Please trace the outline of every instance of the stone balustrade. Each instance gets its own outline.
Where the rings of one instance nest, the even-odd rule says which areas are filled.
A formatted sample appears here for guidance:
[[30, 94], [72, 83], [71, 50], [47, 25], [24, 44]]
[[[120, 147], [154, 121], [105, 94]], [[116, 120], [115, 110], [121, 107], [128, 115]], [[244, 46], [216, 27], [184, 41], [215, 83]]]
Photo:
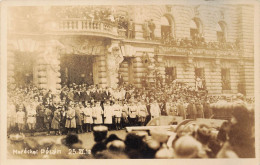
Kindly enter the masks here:
[[58, 25], [55, 30], [59, 31], [63, 31], [68, 32], [66, 31], [75, 32], [83, 32], [87, 31], [92, 32], [102, 32], [114, 35], [118, 35], [117, 28], [117, 26], [108, 22], [100, 21], [95, 21], [83, 19], [66, 19], [58, 21]]
[[173, 55], [190, 56], [197, 56], [214, 57], [238, 57], [239, 55], [239, 51], [235, 50], [230, 50], [216, 49], [198, 48], [190, 48], [174, 46], [159, 46], [158, 48], [157, 46], [156, 53], [159, 54], [166, 54]]

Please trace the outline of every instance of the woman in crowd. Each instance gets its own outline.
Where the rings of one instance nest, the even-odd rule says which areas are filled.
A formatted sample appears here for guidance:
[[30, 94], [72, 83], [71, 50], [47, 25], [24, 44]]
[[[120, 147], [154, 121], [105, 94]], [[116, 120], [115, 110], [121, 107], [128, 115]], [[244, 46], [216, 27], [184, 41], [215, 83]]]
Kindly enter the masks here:
[[51, 128], [55, 131], [55, 135], [60, 135], [60, 128], [61, 116], [60, 112], [61, 108], [59, 108], [55, 110], [54, 113], [51, 125]]
[[71, 100], [68, 107], [68, 110], [66, 114], [66, 121], [65, 126], [67, 129], [68, 134], [72, 132], [74, 132], [75, 128], [76, 130], [76, 126], [75, 113], [74, 104]]

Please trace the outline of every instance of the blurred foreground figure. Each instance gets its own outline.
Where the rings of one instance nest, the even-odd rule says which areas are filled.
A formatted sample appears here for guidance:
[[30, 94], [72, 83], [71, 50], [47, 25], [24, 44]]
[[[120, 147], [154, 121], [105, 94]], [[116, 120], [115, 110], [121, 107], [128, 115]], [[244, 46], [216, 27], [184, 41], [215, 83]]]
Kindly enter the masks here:
[[196, 139], [191, 136], [187, 135], [180, 137], [176, 142], [174, 146], [174, 158], [205, 158], [207, 157], [205, 152], [202, 147], [202, 144], [196, 140]]
[[254, 115], [247, 109], [246, 105], [240, 102], [241, 103], [236, 103], [233, 105], [232, 112], [233, 110], [231, 121], [231, 125], [230, 129], [228, 133], [228, 140], [224, 143], [222, 148], [217, 155], [217, 158], [232, 158], [236, 157], [245, 158], [251, 158], [255, 157], [255, 145], [254, 140], [255, 142], [254, 131]]
[[106, 146], [105, 141], [107, 137], [108, 129], [106, 126], [95, 126], [93, 129], [94, 141], [97, 143], [93, 145], [95, 146], [93, 146], [91, 151], [94, 157], [98, 156], [98, 153], [104, 151], [102, 150], [106, 150]]

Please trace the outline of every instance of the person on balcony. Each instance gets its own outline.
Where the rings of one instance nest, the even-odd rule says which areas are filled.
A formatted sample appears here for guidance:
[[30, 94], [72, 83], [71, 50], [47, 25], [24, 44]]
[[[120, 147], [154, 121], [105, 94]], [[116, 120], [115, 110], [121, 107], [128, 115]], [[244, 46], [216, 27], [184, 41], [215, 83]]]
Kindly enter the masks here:
[[128, 30], [127, 35], [128, 33], [128, 38], [130, 39], [134, 38], [135, 25], [132, 19], [130, 19], [130, 21], [128, 23]]
[[145, 40], [151, 40], [150, 34], [150, 30], [149, 25], [147, 20], [146, 19], [143, 25], [143, 36]]
[[153, 41], [155, 37], [154, 35], [154, 32], [156, 27], [154, 21], [153, 23], [153, 19], [151, 19], [148, 23], [148, 24], [150, 31], [150, 37]]

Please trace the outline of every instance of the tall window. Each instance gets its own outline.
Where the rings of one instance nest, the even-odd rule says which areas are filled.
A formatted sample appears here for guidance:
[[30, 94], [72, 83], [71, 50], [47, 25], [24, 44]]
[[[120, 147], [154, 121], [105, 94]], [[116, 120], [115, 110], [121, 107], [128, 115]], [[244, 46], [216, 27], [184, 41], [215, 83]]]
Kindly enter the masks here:
[[205, 85], [205, 81], [204, 68], [195, 68], [195, 86], [198, 90], [205, 89], [206, 83]]
[[161, 18], [161, 23], [160, 21], [161, 27], [161, 35], [162, 39], [166, 39], [170, 37], [173, 37], [172, 31], [172, 27], [171, 23], [168, 18], [164, 16], [164, 17]]
[[199, 19], [192, 19], [190, 23], [190, 35], [191, 39], [195, 39], [196, 37], [200, 37], [199, 36], [202, 32], [202, 27], [200, 22]]
[[171, 83], [173, 80], [177, 79], [177, 72], [176, 67], [166, 67], [165, 70], [166, 77], [166, 81], [167, 83]]
[[226, 31], [225, 24], [223, 22], [219, 22], [217, 25], [216, 33], [217, 37], [217, 41], [220, 42], [226, 42]]
[[230, 69], [221, 69], [222, 84], [222, 90], [231, 90], [230, 77]]

